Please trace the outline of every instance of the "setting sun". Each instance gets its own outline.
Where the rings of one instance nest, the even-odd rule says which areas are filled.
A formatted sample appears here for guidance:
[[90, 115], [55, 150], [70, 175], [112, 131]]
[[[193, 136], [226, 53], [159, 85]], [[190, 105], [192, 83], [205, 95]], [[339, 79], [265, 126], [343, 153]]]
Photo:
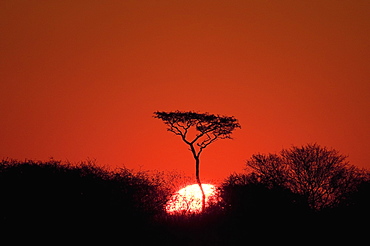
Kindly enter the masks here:
[[[189, 185], [181, 189], [174, 194], [168, 202], [166, 207], [166, 211], [170, 214], [181, 213], [200, 213], [202, 209], [202, 194], [198, 184], [192, 184], [194, 185]], [[202, 184], [202, 186], [206, 196], [206, 206], [209, 206], [210, 198], [216, 194], [216, 187], [211, 184]]]

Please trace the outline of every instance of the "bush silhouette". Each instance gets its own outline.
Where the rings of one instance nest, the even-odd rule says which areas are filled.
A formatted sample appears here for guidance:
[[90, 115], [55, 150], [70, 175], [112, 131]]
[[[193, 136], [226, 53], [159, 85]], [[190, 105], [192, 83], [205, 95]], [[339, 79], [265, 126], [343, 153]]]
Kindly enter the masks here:
[[240, 174], [241, 175], [233, 174], [223, 183], [221, 195], [228, 216], [234, 217], [240, 220], [259, 221], [263, 220], [271, 222], [280, 218], [291, 218], [305, 215], [309, 210], [308, 202], [301, 196], [284, 187], [276, 186], [272, 187], [260, 182], [252, 175]]
[[45, 231], [72, 236], [71, 232], [81, 233], [86, 231], [90, 234], [107, 232], [114, 235], [113, 231], [117, 231], [132, 238], [138, 230], [146, 230], [152, 218], [161, 211], [164, 205], [166, 196], [156, 183], [143, 173], [134, 173], [124, 168], [114, 172], [108, 171], [90, 162], [83, 162], [79, 164], [63, 163], [52, 160], [47, 162], [29, 161], [3, 160], [0, 164], [0, 223], [10, 231], [25, 232]]

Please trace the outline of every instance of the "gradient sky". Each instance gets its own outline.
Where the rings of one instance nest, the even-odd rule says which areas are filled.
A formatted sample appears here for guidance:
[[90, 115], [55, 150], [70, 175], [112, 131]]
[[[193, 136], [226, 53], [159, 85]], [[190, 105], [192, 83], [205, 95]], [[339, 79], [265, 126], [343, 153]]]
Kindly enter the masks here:
[[247, 159], [254, 153], [279, 152], [282, 148], [314, 142], [339, 150], [355, 166], [370, 168], [370, 109], [370, 1], [349, 0], [345, 1], [256, 1], [216, 1], [85, 1], [79, 0], [31, 1], [0, 1], [0, 158], [36, 159], [46, 160], [50, 157], [62, 160], [78, 161], [96, 158], [99, 165], [122, 166], [138, 169], [178, 170], [190, 175], [194, 174], [194, 162], [190, 152], [180, 138], [167, 131], [163, 122], [151, 117], [154, 111], [191, 110], [233, 116], [239, 119], [243, 129], [235, 131], [233, 140], [220, 140], [204, 150], [201, 159], [201, 176], [205, 179], [223, 179], [233, 172], [241, 172]]

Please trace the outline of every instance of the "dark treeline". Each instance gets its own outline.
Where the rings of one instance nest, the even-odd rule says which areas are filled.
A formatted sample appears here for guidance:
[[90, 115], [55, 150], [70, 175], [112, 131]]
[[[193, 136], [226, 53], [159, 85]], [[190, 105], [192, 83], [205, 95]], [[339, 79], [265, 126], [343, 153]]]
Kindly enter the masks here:
[[[333, 149], [328, 149], [315, 144], [309, 144], [304, 146], [285, 149], [276, 154], [254, 154], [246, 163], [246, 173], [230, 175], [225, 181], [221, 189], [226, 217], [233, 221], [229, 225], [234, 233], [240, 233], [234, 237], [239, 239], [243, 232], [243, 228], [249, 228], [257, 233], [265, 230], [271, 233], [290, 234], [302, 237], [306, 240], [326, 239], [328, 243], [348, 239], [361, 241], [366, 237], [370, 215], [370, 171], [357, 168], [346, 161], [346, 157]], [[286, 237], [281, 241], [285, 242]]]
[[276, 154], [255, 154], [246, 162], [246, 173], [230, 175], [219, 188], [220, 202], [212, 205], [204, 213], [196, 215], [187, 214], [169, 215], [165, 213], [165, 205], [176, 187], [173, 181], [178, 177], [172, 176], [171, 180], [163, 175], [138, 172], [124, 168], [111, 171], [89, 162], [74, 164], [51, 160], [45, 162], [31, 161], [3, 160], [0, 164], [0, 219], [2, 236], [11, 236], [12, 240], [59, 242], [63, 240], [86, 243], [101, 240], [107, 244], [112, 241], [120, 242], [124, 245], [233, 245], [254, 243], [291, 242], [295, 238], [300, 238], [301, 242], [315, 242], [325, 240], [332, 242], [346, 238], [353, 240], [363, 240], [367, 238], [362, 230], [366, 230], [370, 216], [370, 176], [367, 170], [359, 169], [349, 164], [339, 152], [314, 144], [286, 149]]
[[98, 166], [89, 161], [77, 164], [63, 163], [59, 161], [51, 160], [46, 162], [32, 161], [3, 160], [0, 164], [0, 221], [3, 231], [10, 233], [15, 233], [14, 239], [25, 239], [20, 235], [27, 234], [27, 241], [30, 236], [40, 240], [54, 236], [59, 239], [67, 238], [80, 239], [84, 242], [93, 242], [97, 238], [103, 235], [109, 235], [109, 238], [116, 239], [124, 236], [123, 241], [130, 241], [134, 239], [140, 243], [145, 237], [135, 238], [138, 233], [148, 230], [154, 216], [162, 213], [169, 191], [165, 191], [160, 183], [158, 178], [150, 177], [144, 172], [134, 172], [125, 168], [119, 169], [113, 172]]

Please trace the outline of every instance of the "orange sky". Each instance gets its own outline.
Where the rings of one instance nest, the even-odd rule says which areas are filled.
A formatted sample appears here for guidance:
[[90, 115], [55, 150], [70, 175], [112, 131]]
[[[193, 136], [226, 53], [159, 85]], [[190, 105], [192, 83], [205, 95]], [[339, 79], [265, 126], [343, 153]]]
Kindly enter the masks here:
[[99, 164], [134, 168], [166, 170], [176, 169], [190, 175], [194, 173], [194, 162], [190, 152], [180, 138], [166, 131], [163, 123], [152, 117], [153, 111], [190, 110], [235, 116], [241, 123], [242, 129], [235, 131], [234, 140], [221, 140], [209, 146], [203, 153], [201, 159], [201, 176], [205, 179], [223, 179], [232, 172], [241, 172], [247, 159], [254, 153], [276, 152], [289, 146], [316, 142], [325, 146], [332, 147], [349, 156], [349, 161], [357, 166], [370, 168], [370, 111], [370, 17], [370, 1], [362, 1], [246, 1], [86, 1], [79, 0], [47, 1], [12, 1], [0, 2], [0, 157], [38, 159], [45, 160], [49, 158], [74, 161], [96, 158]]

